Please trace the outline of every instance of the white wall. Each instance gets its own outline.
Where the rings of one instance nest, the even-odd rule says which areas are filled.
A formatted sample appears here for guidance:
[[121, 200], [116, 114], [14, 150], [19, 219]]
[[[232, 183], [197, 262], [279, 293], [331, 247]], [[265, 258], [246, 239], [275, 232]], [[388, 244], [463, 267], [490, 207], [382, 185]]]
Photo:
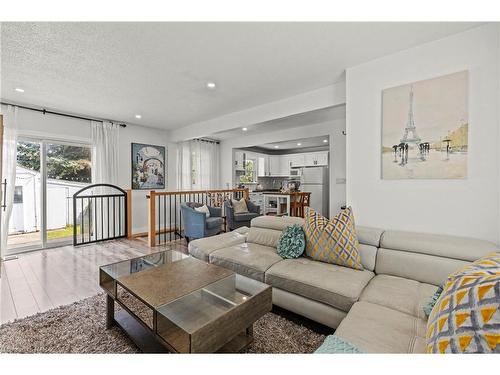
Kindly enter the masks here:
[[[472, 30], [385, 57], [348, 69], [346, 77], [347, 131], [347, 202], [353, 206], [357, 224], [385, 228], [448, 234], [474, 237], [499, 242], [499, 154], [497, 150], [499, 142], [499, 32], [497, 24], [489, 24]], [[462, 180], [381, 180], [381, 91], [386, 88], [460, 71], [469, 70], [469, 134], [468, 179]]]
[[[129, 125], [120, 129], [119, 141], [120, 147], [118, 185], [125, 189], [131, 189], [131, 143], [145, 143], [167, 147], [167, 190], [176, 190], [176, 179], [175, 175], [176, 163], [176, 155], [175, 144], [167, 142], [167, 132], [157, 129], [139, 126]], [[87, 121], [52, 115], [44, 115], [38, 112], [19, 109], [18, 122], [20, 136], [27, 136], [66, 141], [90, 143], [91, 132], [90, 123]], [[147, 231], [147, 204], [146, 197], [147, 191], [133, 190], [133, 213], [132, 228], [134, 233]]]
[[246, 135], [221, 141], [221, 177], [222, 187], [225, 188], [227, 183], [232, 187], [233, 159], [233, 148], [237, 148], [255, 146], [273, 142], [295, 140], [295, 139], [326, 135], [330, 135], [329, 153], [330, 151], [330, 208], [330, 215], [337, 212], [345, 202], [345, 184], [336, 184], [337, 179], [345, 179], [345, 137], [342, 133], [345, 128], [345, 120], [334, 120], [332, 121], [313, 125], [291, 128], [284, 132], [283, 130], [253, 135]]

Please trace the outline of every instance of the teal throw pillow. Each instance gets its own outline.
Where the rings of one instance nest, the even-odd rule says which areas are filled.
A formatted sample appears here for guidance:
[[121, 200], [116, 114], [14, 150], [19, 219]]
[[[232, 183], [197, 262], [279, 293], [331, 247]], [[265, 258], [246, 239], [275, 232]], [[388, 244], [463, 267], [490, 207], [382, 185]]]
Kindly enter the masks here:
[[285, 259], [291, 259], [300, 257], [303, 253], [305, 249], [305, 234], [303, 228], [299, 225], [295, 224], [286, 228], [282, 233], [278, 242], [277, 251], [280, 256]]
[[326, 337], [324, 342], [315, 352], [315, 354], [354, 354], [363, 353], [358, 348], [349, 342], [335, 335], [330, 335]]
[[430, 314], [436, 303], [443, 291], [443, 287], [441, 286], [440, 285], [429, 301], [424, 307], [423, 305], [423, 310], [426, 316], [429, 317]]

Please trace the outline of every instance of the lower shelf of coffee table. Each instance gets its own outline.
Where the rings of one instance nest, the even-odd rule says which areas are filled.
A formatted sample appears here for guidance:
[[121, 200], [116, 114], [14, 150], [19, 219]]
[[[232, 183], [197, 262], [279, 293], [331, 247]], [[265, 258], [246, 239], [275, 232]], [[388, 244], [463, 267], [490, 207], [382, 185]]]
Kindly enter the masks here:
[[[156, 337], [154, 333], [147, 329], [140, 323], [128, 312], [122, 309], [114, 312], [114, 321], [116, 325], [122, 329], [143, 353], [170, 353], [170, 352], [160, 339]], [[247, 328], [220, 349], [217, 351], [220, 353], [236, 353], [244, 351], [253, 341], [253, 332], [252, 328]]]

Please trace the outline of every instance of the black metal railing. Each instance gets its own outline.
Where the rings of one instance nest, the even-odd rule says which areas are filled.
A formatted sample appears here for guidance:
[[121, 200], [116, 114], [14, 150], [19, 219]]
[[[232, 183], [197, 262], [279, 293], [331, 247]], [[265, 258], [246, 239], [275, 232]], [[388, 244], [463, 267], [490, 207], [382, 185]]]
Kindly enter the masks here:
[[73, 245], [79, 245], [86, 244], [115, 239], [127, 237], [128, 233], [127, 192], [119, 187], [109, 184], [94, 184], [81, 189], [73, 195]]
[[222, 207], [224, 200], [229, 198], [240, 199], [244, 197], [248, 198], [248, 189], [229, 189], [225, 190], [187, 191], [156, 192], [152, 190], [147, 197], [149, 200], [148, 242], [150, 247], [166, 243], [180, 238], [184, 238], [181, 208], [181, 203], [193, 202], [200, 203], [215, 207]]

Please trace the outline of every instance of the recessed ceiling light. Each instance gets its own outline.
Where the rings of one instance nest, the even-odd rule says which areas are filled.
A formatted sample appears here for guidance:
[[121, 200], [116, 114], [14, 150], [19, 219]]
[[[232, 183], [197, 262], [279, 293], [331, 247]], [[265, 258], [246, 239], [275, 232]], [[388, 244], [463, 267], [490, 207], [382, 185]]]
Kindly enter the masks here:
[[323, 143], [327, 143], [328, 141], [329, 140], [325, 139], [324, 138]]
[[277, 145], [275, 145], [274, 148], [277, 149], [280, 147]]
[[23, 93], [26, 91], [24, 89], [20, 88], [15, 88], [16, 93], [17, 92]]
[[142, 117], [142, 115], [138, 114], [136, 114], [135, 117], [137, 119], [141, 119]]
[[243, 127], [242, 130], [242, 131], [246, 131], [249, 129], [247, 127]]
[[215, 82], [208, 82], [206, 85], [207, 88], [210, 89], [215, 89], [216, 87], [216, 86]]
[[301, 143], [297, 143], [297, 146], [301, 146], [302, 144]]

